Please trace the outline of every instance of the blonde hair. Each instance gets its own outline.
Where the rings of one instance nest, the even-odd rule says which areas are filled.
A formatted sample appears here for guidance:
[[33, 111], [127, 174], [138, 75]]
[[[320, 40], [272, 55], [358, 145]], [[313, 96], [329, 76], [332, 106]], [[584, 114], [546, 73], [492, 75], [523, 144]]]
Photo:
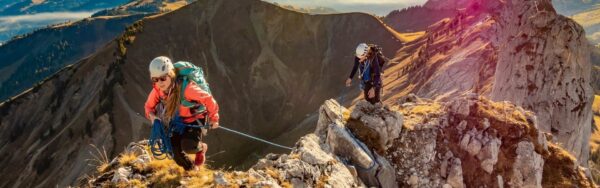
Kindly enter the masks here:
[[181, 89], [177, 80], [177, 75], [175, 71], [176, 70], [170, 70], [167, 75], [171, 78], [171, 84], [172, 84], [165, 106], [166, 111], [165, 112], [165, 118], [167, 122], [170, 122], [178, 109], [179, 105], [180, 105], [181, 95]]

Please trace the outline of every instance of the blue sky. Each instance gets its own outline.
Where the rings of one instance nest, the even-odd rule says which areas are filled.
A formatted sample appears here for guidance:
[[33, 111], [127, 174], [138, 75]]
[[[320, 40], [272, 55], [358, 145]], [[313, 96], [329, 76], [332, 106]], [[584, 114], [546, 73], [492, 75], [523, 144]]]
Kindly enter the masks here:
[[424, 4], [428, 0], [264, 0], [270, 2], [276, 2], [280, 4], [284, 4], [297, 6], [304, 7], [315, 7], [319, 6], [332, 8], [338, 11], [343, 12], [365, 12], [375, 14], [380, 16], [384, 16], [388, 14], [391, 10], [401, 9], [410, 6], [416, 5], [420, 5]]

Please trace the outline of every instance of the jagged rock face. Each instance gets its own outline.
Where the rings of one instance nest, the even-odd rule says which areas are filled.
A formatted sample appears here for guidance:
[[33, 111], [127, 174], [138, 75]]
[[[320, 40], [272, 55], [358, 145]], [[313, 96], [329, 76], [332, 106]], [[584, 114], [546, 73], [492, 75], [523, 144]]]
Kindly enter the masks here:
[[399, 137], [402, 127], [402, 116], [400, 113], [391, 111], [387, 109], [382, 108], [380, 104], [376, 105], [372, 105], [368, 102], [364, 101], [360, 101], [353, 110], [348, 121], [348, 128], [364, 140], [368, 139], [372, 145], [368, 145], [381, 154], [386, 150], [391, 147], [393, 140]]
[[590, 85], [591, 77], [590, 49], [582, 28], [570, 19], [557, 15], [549, 1], [509, 1], [500, 15], [498, 27], [498, 41], [502, 47], [499, 52], [493, 89], [490, 95], [493, 100], [507, 100], [536, 112], [541, 130], [552, 133], [557, 142], [573, 153], [583, 165], [587, 164], [589, 149], [588, 141], [591, 129], [590, 123], [592, 116], [591, 108], [593, 99], [593, 91]]
[[[390, 53], [402, 44], [375, 18], [366, 14], [308, 15], [283, 9], [271, 4], [253, 0], [236, 1], [214, 1], [196, 2], [172, 12], [147, 19], [129, 28], [126, 34], [76, 65], [67, 68], [34, 89], [0, 107], [0, 142], [3, 146], [0, 152], [7, 160], [0, 161], [0, 168], [14, 172], [0, 178], [0, 185], [13, 185], [27, 187], [33, 185], [47, 186], [52, 185], [66, 186], [75, 182], [75, 178], [92, 170], [84, 160], [92, 158], [87, 151], [94, 150], [88, 144], [106, 148], [109, 157], [114, 157], [131, 141], [143, 139], [149, 135], [149, 122], [143, 116], [143, 105], [151, 88], [147, 67], [151, 59], [160, 55], [167, 55], [176, 60], [189, 61], [204, 68], [213, 93], [220, 106], [221, 124], [226, 127], [238, 130], [270, 140], [295, 128], [305, 131], [285, 138], [290, 144], [314, 128], [316, 119], [308, 121], [306, 128], [296, 126], [317, 109], [325, 99], [339, 94], [343, 85], [339, 80], [346, 77], [351, 68], [353, 59], [351, 53], [358, 42], [367, 41], [379, 44]], [[209, 155], [223, 151], [227, 152], [211, 159], [217, 165], [238, 166], [245, 161], [256, 161], [261, 156], [258, 151], [266, 147], [244, 138], [217, 130], [209, 133], [205, 140], [210, 146]]]
[[441, 21], [431, 26], [422, 38], [411, 43], [401, 49], [394, 60], [399, 63], [388, 68], [383, 80], [388, 86], [384, 88], [384, 102], [392, 105], [399, 99], [413, 92], [418, 96], [444, 101], [450, 100], [465, 93], [472, 92], [487, 96], [496, 101], [510, 101], [537, 114], [541, 131], [555, 134], [554, 141], [560, 143], [575, 155], [584, 166], [587, 160], [588, 150], [587, 141], [590, 130], [592, 91], [590, 73], [591, 68], [589, 47], [581, 27], [569, 19], [556, 14], [549, 1], [509, 1], [483, 0], [472, 2], [454, 18]]
[[[435, 102], [425, 99], [418, 99], [414, 102], [402, 103], [392, 109], [397, 110], [404, 115], [404, 128], [399, 138], [395, 140], [394, 146], [387, 150], [385, 156], [396, 169], [397, 181], [401, 187], [477, 187], [481, 186], [502, 187], [539, 187], [552, 185], [557, 186], [556, 182], [569, 182], [561, 185], [575, 184], [586, 187], [592, 186], [583, 173], [583, 169], [575, 166], [576, 160], [571, 158], [563, 163], [557, 163], [558, 156], [554, 150], [563, 150], [554, 145], [548, 145], [545, 135], [537, 129], [536, 117], [531, 113], [509, 103], [496, 103], [472, 94], [446, 102]], [[569, 175], [561, 176], [567, 172], [575, 175], [572, 179]], [[558, 173], [552, 169], [560, 169]], [[552, 161], [547, 164], [543, 161]]]
[[[374, 106], [367, 102], [362, 103], [353, 110], [350, 120], [354, 120], [354, 123], [346, 122], [343, 116], [346, 110], [333, 100], [328, 100], [321, 108], [320, 113], [320, 117], [332, 117], [337, 119], [329, 119], [329, 121], [319, 121], [315, 133], [320, 134], [320, 138], [325, 138], [325, 142], [334, 154], [340, 157], [343, 162], [365, 183], [368, 187], [397, 187], [394, 170], [389, 162], [381, 156], [383, 152], [377, 153], [372, 151], [382, 150], [390, 146], [388, 144], [400, 134], [402, 123], [401, 115], [390, 111], [381, 109], [381, 106]], [[369, 132], [366, 134], [357, 134], [363, 130]]]
[[340, 160], [329, 150], [329, 146], [324, 143], [316, 134], [309, 134], [298, 141], [296, 149], [288, 155], [285, 154], [280, 156], [267, 155], [266, 159], [262, 159], [253, 167], [251, 171], [255, 171], [261, 177], [269, 184], [277, 184], [277, 180], [274, 181], [269, 179], [265, 172], [269, 169], [274, 169], [278, 174], [295, 187], [311, 187], [319, 183], [326, 186], [339, 187], [357, 187], [360, 185], [364, 186]]
[[393, 103], [398, 99], [412, 93], [425, 98], [432, 98], [438, 100], [448, 100], [460, 95], [467, 91], [485, 94], [490, 92], [497, 60], [497, 47], [492, 44], [493, 33], [491, 29], [494, 24], [490, 17], [484, 14], [468, 15], [470, 14], [462, 13], [452, 19], [445, 19], [431, 26], [425, 35], [420, 39], [402, 48], [394, 60], [399, 63], [388, 68], [384, 77], [384, 82], [390, 86], [384, 88], [384, 100]]

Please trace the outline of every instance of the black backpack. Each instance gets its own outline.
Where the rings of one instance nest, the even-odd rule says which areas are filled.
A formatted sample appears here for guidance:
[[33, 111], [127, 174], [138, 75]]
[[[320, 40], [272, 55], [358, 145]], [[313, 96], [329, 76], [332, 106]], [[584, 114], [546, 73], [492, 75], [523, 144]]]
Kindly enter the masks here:
[[376, 58], [378, 58], [379, 65], [382, 70], [383, 68], [383, 67], [387, 61], [387, 59], [382, 53], [382, 48], [375, 44], [368, 44], [368, 45], [372, 51], [376, 54]]

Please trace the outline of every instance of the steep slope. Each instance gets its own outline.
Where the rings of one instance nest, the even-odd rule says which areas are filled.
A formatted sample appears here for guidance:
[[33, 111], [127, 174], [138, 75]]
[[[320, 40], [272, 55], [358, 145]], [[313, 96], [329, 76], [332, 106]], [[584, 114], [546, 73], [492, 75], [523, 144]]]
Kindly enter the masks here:
[[72, 64], [93, 53], [104, 46], [108, 42], [124, 31], [126, 27], [143, 17], [143, 15], [134, 15], [132, 16], [126, 16], [110, 17], [87, 19], [80, 21], [63, 25], [54, 26], [42, 29], [18, 39], [13, 40], [4, 45], [0, 46], [0, 81], [0, 101], [3, 101], [22, 92], [66, 66]]
[[[290, 11], [264, 2], [252, 0], [210, 0], [196, 2], [170, 13], [145, 19], [129, 28], [123, 36], [81, 62], [62, 71], [28, 92], [11, 101], [1, 105], [0, 152], [5, 159], [0, 162], [0, 167], [13, 173], [2, 176], [0, 186], [12, 185], [16, 187], [37, 185], [42, 186], [72, 184], [79, 175], [90, 171], [91, 167], [86, 166], [85, 160], [92, 157], [87, 152], [94, 149], [87, 144], [94, 144], [107, 150], [109, 157], [115, 157], [129, 142], [145, 138], [149, 132], [148, 122], [141, 116], [145, 99], [151, 88], [147, 73], [148, 62], [156, 56], [166, 55], [178, 60], [187, 60], [205, 68], [213, 93], [220, 105], [223, 126], [250, 133], [267, 139], [271, 139], [295, 127], [318, 107], [327, 98], [338, 95], [343, 86], [343, 82], [351, 68], [355, 44], [364, 41], [380, 44], [388, 52], [393, 52], [401, 46], [401, 42], [377, 19], [367, 14], [308, 15]], [[251, 153], [266, 146], [218, 130], [210, 133], [206, 140], [210, 145], [209, 155], [223, 151], [217, 158], [212, 158], [211, 164], [233, 166], [248, 160], [257, 160], [261, 156], [252, 156]], [[300, 136], [288, 138], [296, 140]]]
[[591, 67], [589, 46], [583, 34], [583, 28], [571, 20], [556, 14], [549, 1], [539, 1], [509, 2], [490, 0], [473, 1], [454, 18], [440, 21], [429, 28], [424, 36], [402, 48], [397, 54], [395, 59], [399, 64], [386, 69], [384, 96], [385, 102], [390, 102], [414, 92], [418, 96], [440, 100], [447, 100], [466, 92], [472, 92], [489, 97], [497, 101], [508, 100], [538, 114], [541, 130], [553, 134], [554, 142], [559, 143], [574, 155], [582, 165], [586, 166], [589, 149], [587, 145], [590, 132], [592, 93], [590, 73]]
[[422, 31], [426, 30], [429, 26], [445, 18], [454, 17], [457, 13], [457, 9], [439, 9], [431, 8], [424, 6], [415, 6], [399, 10], [395, 10], [391, 12], [387, 15], [383, 19], [385, 23], [397, 31], [402, 32], [409, 32]]
[[589, 163], [590, 169], [594, 182], [600, 182], [600, 149], [599, 151], [600, 137], [600, 96], [595, 94], [594, 98], [594, 102], [592, 107], [593, 115], [592, 129], [592, 133], [589, 140], [590, 146], [590, 154]]
[[600, 6], [595, 6], [592, 8], [588, 9], [584, 11], [578, 12], [574, 15], [571, 18], [581, 25], [582, 25], [586, 32], [586, 35], [592, 44], [596, 45], [600, 44]]

